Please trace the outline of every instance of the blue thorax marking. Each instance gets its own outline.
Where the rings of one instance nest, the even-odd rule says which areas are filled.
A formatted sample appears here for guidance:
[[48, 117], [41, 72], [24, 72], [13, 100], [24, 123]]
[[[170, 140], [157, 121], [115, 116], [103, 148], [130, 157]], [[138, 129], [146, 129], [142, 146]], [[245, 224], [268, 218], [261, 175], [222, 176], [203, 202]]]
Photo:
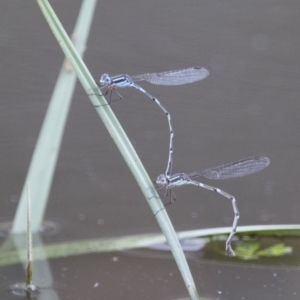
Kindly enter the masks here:
[[132, 83], [132, 81], [128, 75], [121, 75], [113, 77], [111, 79], [111, 85], [114, 85], [121, 88], [123, 87], [127, 87], [131, 85]]

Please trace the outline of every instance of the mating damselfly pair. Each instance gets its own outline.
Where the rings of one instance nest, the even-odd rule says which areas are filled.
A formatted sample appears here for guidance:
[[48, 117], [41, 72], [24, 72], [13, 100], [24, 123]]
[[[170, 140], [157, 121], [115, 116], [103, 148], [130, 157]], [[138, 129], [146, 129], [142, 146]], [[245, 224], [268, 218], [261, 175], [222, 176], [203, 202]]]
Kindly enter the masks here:
[[[146, 81], [153, 84], [162, 85], [181, 85], [191, 83], [205, 79], [209, 75], [209, 71], [201, 67], [192, 67], [190, 68], [177, 70], [158, 73], [148, 73], [134, 76], [130, 76], [126, 74], [116, 75], [111, 77], [107, 74], [102, 75], [98, 84], [100, 89], [107, 88], [106, 95], [109, 91], [111, 92], [117, 88], [131, 87], [141, 92], [147, 96], [160, 107], [167, 117], [169, 127], [170, 135], [169, 152], [167, 166], [165, 173], [158, 176], [156, 182], [157, 186], [166, 188], [165, 195], [170, 197], [170, 204], [176, 200], [173, 190], [174, 187], [178, 187], [182, 185], [194, 185], [217, 193], [231, 200], [234, 213], [234, 218], [231, 231], [226, 243], [226, 251], [229, 256], [235, 256], [231, 246], [231, 242], [236, 231], [238, 220], [240, 215], [236, 202], [235, 197], [218, 188], [196, 181], [193, 179], [201, 176], [210, 179], [229, 179], [249, 175], [261, 171], [269, 165], [270, 161], [267, 157], [256, 156], [234, 162], [217, 167], [187, 174], [183, 173], [171, 174], [173, 163], [173, 141], [174, 133], [171, 121], [171, 115], [155, 96], [153, 96], [135, 82], [140, 81]], [[120, 98], [122, 98], [120, 94], [116, 91]]]

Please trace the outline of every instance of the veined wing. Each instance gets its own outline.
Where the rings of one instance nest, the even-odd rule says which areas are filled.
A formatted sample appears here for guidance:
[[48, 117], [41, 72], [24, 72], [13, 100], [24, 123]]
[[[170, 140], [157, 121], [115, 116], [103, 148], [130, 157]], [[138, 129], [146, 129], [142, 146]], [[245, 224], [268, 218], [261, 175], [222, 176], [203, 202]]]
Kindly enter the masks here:
[[169, 71], [158, 73], [149, 73], [133, 76], [130, 77], [134, 81], [140, 81], [144, 80], [150, 83], [158, 85], [181, 85], [191, 83], [205, 79], [209, 75], [209, 71], [207, 69], [200, 67], [192, 67], [190, 68], [177, 70]]
[[205, 177], [209, 179], [227, 179], [240, 177], [249, 175], [260, 171], [267, 167], [270, 163], [270, 159], [266, 157], [258, 156], [254, 156], [249, 158], [248, 158], [234, 162], [223, 165], [213, 168], [187, 174], [188, 177], [192, 178], [201, 177], [199, 176]]

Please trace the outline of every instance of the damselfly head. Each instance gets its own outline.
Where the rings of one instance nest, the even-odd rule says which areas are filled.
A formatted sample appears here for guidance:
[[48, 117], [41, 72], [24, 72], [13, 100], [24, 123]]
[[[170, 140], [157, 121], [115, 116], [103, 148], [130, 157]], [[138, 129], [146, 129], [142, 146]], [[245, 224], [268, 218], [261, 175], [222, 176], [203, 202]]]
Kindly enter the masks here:
[[156, 182], [157, 186], [161, 187], [167, 185], [168, 183], [168, 181], [165, 175], [163, 174], [162, 174], [158, 176]]
[[101, 77], [99, 81], [100, 85], [109, 85], [111, 84], [111, 80], [110, 76], [106, 73], [104, 73]]

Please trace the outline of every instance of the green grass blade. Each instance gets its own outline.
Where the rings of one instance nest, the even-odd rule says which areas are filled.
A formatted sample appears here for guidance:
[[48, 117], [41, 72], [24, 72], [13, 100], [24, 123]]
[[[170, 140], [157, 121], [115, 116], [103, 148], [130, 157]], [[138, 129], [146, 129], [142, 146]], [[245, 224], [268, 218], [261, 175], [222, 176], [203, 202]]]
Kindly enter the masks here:
[[51, 29], [62, 49], [72, 65], [83, 87], [89, 96], [91, 101], [113, 139], [124, 159], [131, 171], [141, 189], [157, 220], [172, 250], [173, 255], [176, 261], [190, 295], [191, 299], [199, 299], [195, 285], [183, 252], [172, 225], [165, 210], [161, 210], [157, 215], [156, 212], [161, 209], [163, 205], [159, 198], [157, 193], [150, 179], [134, 149], [111, 109], [109, 105], [101, 106], [98, 105], [108, 104], [104, 98], [91, 93], [95, 92], [97, 88], [93, 78], [77, 53], [68, 36], [57, 18], [48, 1], [42, 0], [37, 1]]
[[[32, 232], [38, 231], [44, 216], [45, 211], [58, 156], [66, 122], [77, 78], [75, 73], [71, 71], [67, 71], [64, 65], [61, 70], [55, 86], [39, 136], [34, 151], [25, 182], [29, 181], [31, 185], [32, 205]], [[81, 55], [84, 53], [86, 42], [90, 29], [91, 21], [93, 17], [94, 9], [97, 0], [88, 0], [83, 2], [72, 37], [73, 37], [76, 48]], [[15, 215], [12, 232], [20, 234], [26, 232], [26, 196], [26, 188], [24, 184], [17, 210]]]
[[[165, 237], [161, 234], [152, 233], [154, 234], [140, 234], [128, 236], [117, 237], [80, 240], [61, 242], [45, 245], [38, 243], [33, 249], [33, 257], [37, 260], [42, 260], [54, 258], [67, 257], [75, 255], [83, 255], [93, 253], [102, 253], [129, 250], [143, 248], [165, 243], [166, 241]], [[242, 226], [238, 228], [238, 234], [247, 236], [252, 235], [260, 237], [300, 237], [300, 225], [258, 225], [256, 226]], [[217, 238], [220, 235], [229, 234], [231, 230], [231, 226], [224, 228], [213, 228], [179, 232], [177, 233], [178, 237], [183, 240], [190, 239], [206, 238], [208, 242], [211, 237]], [[0, 267], [11, 265], [26, 261], [26, 250], [22, 247], [16, 251], [12, 248], [8, 249], [1, 249], [0, 254]], [[25, 245], [23, 240], [21, 245]]]

